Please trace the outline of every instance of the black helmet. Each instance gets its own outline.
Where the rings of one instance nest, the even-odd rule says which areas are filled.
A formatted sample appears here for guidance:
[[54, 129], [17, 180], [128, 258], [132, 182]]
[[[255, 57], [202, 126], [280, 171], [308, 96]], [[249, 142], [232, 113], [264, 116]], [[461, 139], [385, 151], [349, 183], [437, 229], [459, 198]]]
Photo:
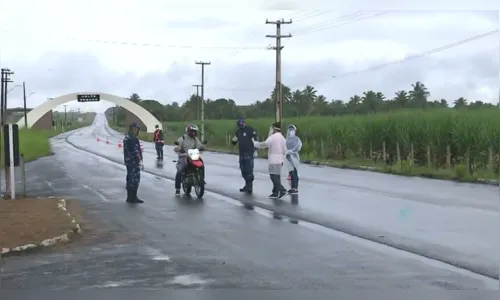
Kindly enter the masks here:
[[158, 123], [157, 125], [156, 123], [155, 128], [158, 129], [159, 127]]
[[134, 122], [129, 125], [129, 130], [136, 129], [140, 130], [140, 126], [136, 123]]

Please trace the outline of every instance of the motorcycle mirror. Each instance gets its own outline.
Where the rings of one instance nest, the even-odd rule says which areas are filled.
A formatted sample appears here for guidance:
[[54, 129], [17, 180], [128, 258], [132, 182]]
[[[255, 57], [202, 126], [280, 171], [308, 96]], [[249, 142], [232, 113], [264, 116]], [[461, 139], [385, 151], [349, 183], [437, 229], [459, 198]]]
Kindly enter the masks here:
[[177, 146], [180, 144], [178, 143], [180, 142], [176, 141], [175, 140], [174, 145], [178, 145]]

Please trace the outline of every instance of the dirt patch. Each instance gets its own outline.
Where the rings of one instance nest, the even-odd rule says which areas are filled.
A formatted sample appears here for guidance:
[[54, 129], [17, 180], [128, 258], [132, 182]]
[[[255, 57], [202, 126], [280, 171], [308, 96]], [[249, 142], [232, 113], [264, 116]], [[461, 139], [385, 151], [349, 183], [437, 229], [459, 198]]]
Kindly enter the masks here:
[[[74, 226], [71, 221], [70, 217], [58, 207], [59, 199], [55, 198], [24, 198], [26, 199], [4, 200], [0, 200], [0, 248], [11, 248], [21, 246], [28, 244], [38, 244], [44, 240], [62, 235], [71, 231]], [[71, 214], [72, 212], [71, 208], [76, 207], [73, 202], [71, 207], [66, 207]]]

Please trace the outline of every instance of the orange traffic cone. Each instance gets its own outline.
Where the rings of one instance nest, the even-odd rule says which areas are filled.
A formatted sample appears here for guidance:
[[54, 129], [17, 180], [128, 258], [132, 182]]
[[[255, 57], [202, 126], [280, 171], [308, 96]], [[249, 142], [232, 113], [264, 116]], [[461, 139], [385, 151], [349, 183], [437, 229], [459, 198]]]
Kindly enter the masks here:
[[122, 148], [123, 146], [122, 142], [120, 139], [118, 142], [118, 148]]
[[97, 142], [100, 142], [100, 138], [101, 137], [97, 136]]
[[106, 140], [106, 144], [110, 144], [108, 137]]

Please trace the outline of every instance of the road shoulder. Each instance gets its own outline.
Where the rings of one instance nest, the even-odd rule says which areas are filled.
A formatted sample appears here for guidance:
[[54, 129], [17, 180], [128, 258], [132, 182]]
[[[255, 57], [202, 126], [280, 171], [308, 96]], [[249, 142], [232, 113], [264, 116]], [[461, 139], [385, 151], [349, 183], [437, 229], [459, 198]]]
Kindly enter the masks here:
[[64, 198], [50, 197], [38, 197], [36, 198], [27, 198], [11, 200], [4, 200], [0, 201], [0, 247], [2, 257], [25, 253], [56, 245], [56, 244], [69, 242], [73, 237], [81, 232], [81, 228], [78, 220], [79, 218], [77, 213], [72, 213], [78, 211], [76, 201], [70, 201]]

